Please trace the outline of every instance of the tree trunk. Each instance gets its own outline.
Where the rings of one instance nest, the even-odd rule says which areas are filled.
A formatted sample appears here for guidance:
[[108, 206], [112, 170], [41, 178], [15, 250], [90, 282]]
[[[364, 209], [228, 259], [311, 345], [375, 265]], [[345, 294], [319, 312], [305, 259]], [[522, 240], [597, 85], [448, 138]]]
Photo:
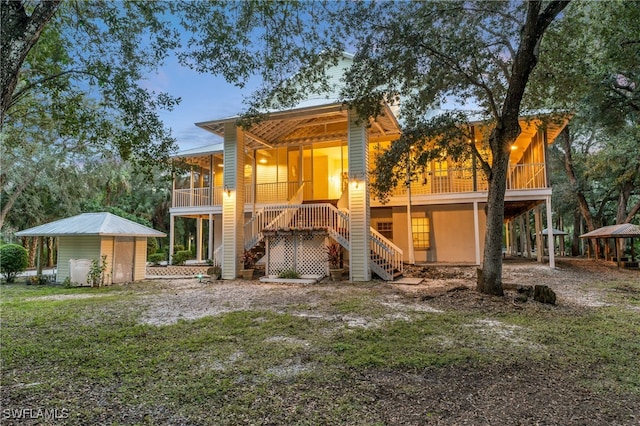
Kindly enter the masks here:
[[14, 92], [18, 82], [19, 73], [25, 59], [30, 50], [37, 42], [43, 30], [54, 14], [59, 6], [61, 0], [51, 0], [36, 2], [31, 16], [27, 15], [23, 1], [11, 0], [0, 0], [0, 7], [0, 102], [0, 129], [4, 122], [5, 114], [11, 105]]
[[485, 243], [482, 273], [478, 275], [477, 288], [479, 292], [496, 295], [503, 295], [502, 280], [502, 252], [504, 217], [504, 202], [506, 187], [506, 177], [509, 158], [508, 153], [502, 152], [502, 154], [493, 158], [492, 171], [489, 181]]
[[568, 2], [560, 1], [549, 2], [541, 14], [542, 1], [528, 1], [527, 6], [527, 16], [521, 32], [520, 43], [512, 64], [511, 73], [504, 101], [500, 112], [496, 112], [496, 126], [492, 132], [489, 141], [493, 159], [489, 181], [487, 223], [482, 273], [478, 275], [477, 288], [480, 292], [498, 295], [503, 295], [502, 282], [502, 248], [504, 213], [504, 204], [510, 147], [520, 133], [519, 115], [522, 100], [530, 75], [538, 61], [538, 50], [541, 39], [548, 26], [563, 9], [567, 6]]
[[572, 244], [571, 249], [571, 254], [575, 257], [580, 255], [580, 241], [579, 237], [580, 233], [580, 228], [581, 216], [578, 210], [574, 211], [573, 220]]

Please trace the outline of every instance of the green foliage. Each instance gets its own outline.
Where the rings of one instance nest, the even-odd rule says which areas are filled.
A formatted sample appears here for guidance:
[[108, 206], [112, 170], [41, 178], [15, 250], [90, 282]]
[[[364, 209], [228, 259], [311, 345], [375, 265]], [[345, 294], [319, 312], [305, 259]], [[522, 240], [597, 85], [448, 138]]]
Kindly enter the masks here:
[[103, 255], [101, 259], [102, 260], [92, 259], [91, 264], [87, 278], [87, 283], [92, 286], [101, 287], [105, 282], [105, 272], [107, 268], [106, 255]]
[[159, 247], [158, 243], [157, 238], [153, 237], [147, 237], [147, 255], [149, 256], [154, 254], [158, 251]]
[[289, 270], [285, 270], [281, 272], [278, 274], [278, 278], [293, 279], [298, 279], [300, 278], [300, 274], [294, 270], [290, 269]]
[[193, 255], [191, 251], [187, 250], [180, 250], [175, 253], [172, 258], [172, 264], [175, 265], [182, 265], [186, 262], [185, 261], [193, 258]]
[[23, 247], [16, 244], [8, 244], [0, 246], [0, 272], [8, 283], [13, 282], [16, 276], [27, 268], [28, 264], [28, 251]]
[[159, 265], [162, 261], [166, 260], [166, 255], [163, 253], [154, 253], [149, 255], [148, 256], [148, 261], [154, 265]]
[[175, 246], [174, 244], [174, 254], [180, 251], [184, 251], [185, 249], [186, 248], [182, 245], [180, 245], [176, 244]]

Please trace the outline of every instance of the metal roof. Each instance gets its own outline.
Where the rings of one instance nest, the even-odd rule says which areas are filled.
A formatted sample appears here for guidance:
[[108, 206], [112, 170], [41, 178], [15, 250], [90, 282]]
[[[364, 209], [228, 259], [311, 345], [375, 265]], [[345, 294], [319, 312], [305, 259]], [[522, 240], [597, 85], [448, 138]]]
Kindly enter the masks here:
[[640, 226], [632, 224], [626, 223], [628, 224], [623, 224], [606, 226], [584, 234], [579, 236], [581, 238], [640, 238]]
[[[553, 236], [561, 236], [568, 235], [568, 233], [564, 231], [555, 229], [556, 228], [552, 228], [552, 232]], [[548, 229], [546, 228], [545, 227], [542, 231], [542, 235], [548, 235]]]
[[61, 236], [84, 235], [119, 236], [152, 237], [163, 237], [167, 235], [161, 232], [113, 214], [105, 212], [99, 213], [86, 213], [34, 227], [16, 233], [17, 236]]

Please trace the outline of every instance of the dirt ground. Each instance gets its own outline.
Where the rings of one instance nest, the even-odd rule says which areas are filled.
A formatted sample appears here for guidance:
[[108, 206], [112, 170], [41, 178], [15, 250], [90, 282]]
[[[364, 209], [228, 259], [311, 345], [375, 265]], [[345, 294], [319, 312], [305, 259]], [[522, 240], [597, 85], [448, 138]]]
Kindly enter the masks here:
[[[380, 282], [356, 283], [323, 281], [312, 285], [265, 283], [257, 281], [222, 281], [202, 283], [195, 279], [163, 279], [136, 284], [136, 291], [150, 291], [142, 299], [146, 307], [142, 322], [155, 325], [172, 324], [181, 319], [193, 319], [240, 310], [265, 309], [307, 317], [318, 317], [344, 327], [374, 327], [377, 321], [414, 315], [419, 312], [435, 312], [456, 309], [492, 313], [508, 313], [518, 311], [560, 310], [564, 315], [610, 304], [610, 291], [639, 292], [636, 282], [640, 283], [640, 271], [620, 270], [610, 265], [582, 259], [558, 259], [556, 269], [527, 260], [506, 258], [503, 270], [503, 283], [517, 285], [546, 284], [557, 293], [557, 306], [516, 300], [517, 291], [508, 291], [504, 297], [485, 296], [473, 291], [477, 272], [473, 266], [419, 266], [408, 268], [404, 276], [422, 277], [424, 282], [415, 285]], [[403, 372], [369, 369], [353, 373], [341, 383], [335, 383], [335, 392], [339, 395], [342, 385], [362, 395], [373, 418], [384, 419], [384, 424], [433, 425], [640, 425], [640, 397], [636, 394], [617, 394], [605, 390], [597, 392], [581, 383], [587, 373], [557, 366], [552, 361], [533, 365], [529, 362], [514, 360], [508, 367], [468, 368], [454, 367], [434, 368], [429, 371]], [[358, 294], [374, 298], [391, 312], [386, 318], [338, 314], [330, 309], [324, 309], [330, 301], [345, 296]], [[487, 320], [478, 325], [508, 335], [509, 329], [498, 329], [500, 322]], [[631, 315], [640, 315], [637, 304], [627, 306]], [[354, 424], [368, 424], [366, 419], [354, 419]], [[607, 286], [596, 284], [606, 280]]]

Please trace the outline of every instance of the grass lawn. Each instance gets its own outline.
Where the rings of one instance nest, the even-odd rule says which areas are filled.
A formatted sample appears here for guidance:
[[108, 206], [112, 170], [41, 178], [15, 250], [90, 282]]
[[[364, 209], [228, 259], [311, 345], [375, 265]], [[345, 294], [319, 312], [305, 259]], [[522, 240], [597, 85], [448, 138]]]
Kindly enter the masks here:
[[[2, 424], [265, 424], [496, 424], [638, 424], [640, 420], [640, 283], [631, 280], [621, 283], [593, 282], [596, 288], [611, 290], [606, 299], [612, 304], [600, 307], [550, 306], [529, 302], [517, 307], [510, 298], [481, 297], [471, 290], [445, 294], [428, 300], [398, 291], [388, 284], [357, 285], [345, 283], [340, 291], [328, 283], [309, 288], [283, 286], [268, 293], [272, 299], [295, 289], [302, 292], [294, 302], [272, 305], [262, 299], [245, 307], [224, 309], [216, 314], [159, 325], [146, 321], [156, 301], [180, 297], [181, 288], [145, 283], [119, 287], [72, 289], [51, 286], [1, 285]], [[206, 303], [222, 305], [212, 283], [197, 296]]]

